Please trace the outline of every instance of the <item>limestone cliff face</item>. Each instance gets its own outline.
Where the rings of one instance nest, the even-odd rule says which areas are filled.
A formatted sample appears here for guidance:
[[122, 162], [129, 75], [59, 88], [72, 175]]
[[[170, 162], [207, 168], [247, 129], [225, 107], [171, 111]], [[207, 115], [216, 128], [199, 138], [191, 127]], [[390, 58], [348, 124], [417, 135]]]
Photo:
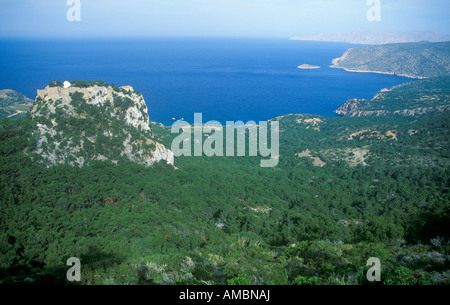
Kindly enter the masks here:
[[[135, 92], [131, 86], [127, 86], [121, 87], [115, 90], [111, 87], [100, 87], [95, 85], [87, 88], [71, 87], [67, 88], [57, 87], [47, 87], [43, 90], [38, 90], [36, 100], [43, 101], [47, 107], [50, 113], [54, 113], [58, 107], [63, 108], [68, 107], [67, 112], [74, 114], [75, 106], [71, 104], [73, 93], [81, 93], [85, 101], [88, 105], [114, 107], [114, 100], [118, 97], [123, 99], [128, 98], [135, 102], [126, 109], [120, 107], [116, 107], [112, 115], [117, 117], [121, 113], [125, 112], [125, 122], [129, 125], [138, 128], [140, 127], [142, 131], [150, 131], [148, 115], [148, 111], [143, 96]], [[37, 114], [41, 108], [36, 102], [31, 109], [31, 114]]]
[[79, 86], [65, 82], [63, 86], [48, 86], [43, 90], [38, 90], [36, 99], [30, 111], [32, 119], [36, 123], [33, 145], [30, 150], [40, 156], [42, 162], [49, 166], [63, 163], [79, 166], [83, 166], [91, 160], [109, 160], [115, 163], [127, 160], [148, 166], [156, 162], [163, 160], [170, 164], [174, 163], [173, 153], [153, 138], [149, 120], [147, 107], [142, 95], [130, 86], [119, 87], [112, 87], [106, 84], [99, 85], [90, 83]]

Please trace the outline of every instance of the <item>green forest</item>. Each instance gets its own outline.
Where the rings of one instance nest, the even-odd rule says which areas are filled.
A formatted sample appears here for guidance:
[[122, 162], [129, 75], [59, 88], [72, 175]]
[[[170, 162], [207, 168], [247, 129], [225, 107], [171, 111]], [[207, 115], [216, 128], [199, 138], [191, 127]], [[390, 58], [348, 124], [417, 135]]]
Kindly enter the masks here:
[[[0, 120], [0, 284], [66, 284], [67, 258], [79, 257], [82, 265], [81, 282], [73, 284], [224, 285], [437, 285], [450, 284], [450, 262], [449, 129], [450, 119], [448, 111], [417, 116], [349, 117], [328, 118], [310, 115], [291, 114], [274, 119], [280, 121], [280, 162], [276, 168], [260, 168], [260, 157], [177, 157], [174, 166], [161, 162], [147, 168], [123, 158], [117, 162], [91, 160], [82, 167], [60, 164], [51, 167], [36, 161], [29, 148], [34, 146], [33, 132], [36, 122], [30, 117]], [[382, 263], [381, 282], [369, 282], [366, 278], [369, 257], [378, 257]], [[153, 135], [168, 147], [175, 136], [168, 127], [152, 123]], [[64, 131], [75, 137], [83, 126], [73, 126]]]
[[352, 99], [348, 101], [335, 112], [346, 116], [391, 115], [418, 115], [433, 112], [440, 112], [450, 109], [449, 101], [450, 97], [450, 76], [442, 76], [440, 77], [435, 77], [422, 80], [409, 82], [392, 88], [382, 90], [374, 98], [369, 100], [365, 99]]

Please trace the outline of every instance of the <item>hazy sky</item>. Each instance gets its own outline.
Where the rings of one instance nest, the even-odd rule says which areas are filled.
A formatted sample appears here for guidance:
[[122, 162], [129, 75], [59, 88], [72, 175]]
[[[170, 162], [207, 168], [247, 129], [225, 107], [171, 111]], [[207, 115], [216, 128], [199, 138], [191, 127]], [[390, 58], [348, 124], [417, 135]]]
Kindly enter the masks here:
[[366, 0], [125, 0], [81, 0], [81, 22], [69, 22], [65, 16], [69, 8], [66, 0], [0, 0], [0, 36], [62, 36], [66, 37], [85, 36], [255, 36], [286, 37], [322, 33], [347, 32], [368, 30], [391, 31], [428, 30], [450, 35], [450, 0], [381, 0], [381, 22], [369, 22], [366, 17], [369, 7]]

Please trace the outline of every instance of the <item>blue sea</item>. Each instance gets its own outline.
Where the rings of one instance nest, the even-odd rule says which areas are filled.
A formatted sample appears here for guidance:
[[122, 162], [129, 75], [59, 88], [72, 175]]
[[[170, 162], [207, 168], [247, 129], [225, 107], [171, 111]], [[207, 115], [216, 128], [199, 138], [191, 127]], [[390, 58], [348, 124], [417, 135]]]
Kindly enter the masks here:
[[[326, 116], [335, 116], [334, 110], [351, 98], [372, 98], [380, 89], [400, 84], [411, 80], [403, 77], [368, 73], [353, 73], [338, 69], [329, 68], [332, 59], [341, 56], [348, 48], [356, 46], [343, 43], [296, 41], [282, 39], [233, 38], [149, 38], [145, 39], [74, 39], [32, 40], [18, 39], [0, 40], [0, 89], [14, 89], [34, 100], [37, 89], [43, 89], [51, 80], [100, 80], [120, 86], [129, 84], [142, 93], [148, 106], [150, 119], [168, 125], [173, 123], [172, 118], [193, 122], [193, 113], [202, 111], [204, 122], [211, 120], [224, 121], [264, 121], [280, 115], [291, 113], [308, 113]], [[319, 65], [322, 69], [310, 70], [301, 70], [296, 67], [302, 64]]]

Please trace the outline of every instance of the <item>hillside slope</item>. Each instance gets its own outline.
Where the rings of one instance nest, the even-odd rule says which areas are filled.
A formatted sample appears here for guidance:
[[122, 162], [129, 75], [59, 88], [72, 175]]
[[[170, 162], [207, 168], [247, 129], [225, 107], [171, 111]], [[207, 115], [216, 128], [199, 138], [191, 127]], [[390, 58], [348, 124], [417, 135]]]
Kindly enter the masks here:
[[[74, 87], [42, 90], [32, 112], [33, 119], [0, 120], [0, 204], [2, 211], [0, 230], [0, 284], [66, 284], [67, 258], [78, 257], [82, 262], [82, 284], [221, 285], [227, 284], [278, 285], [298, 284], [351, 285], [368, 283], [363, 273], [368, 257], [378, 257], [383, 263], [382, 284], [449, 284], [450, 199], [448, 181], [450, 182], [449, 111], [430, 113], [419, 117], [403, 116], [325, 117], [314, 115], [291, 114], [278, 117], [280, 134], [280, 162], [276, 168], [261, 168], [259, 157], [177, 157], [177, 169], [162, 162], [148, 167], [129, 161], [126, 155], [119, 159], [128, 134], [136, 139], [136, 127], [145, 135], [157, 134], [168, 146], [176, 135], [171, 133], [171, 128], [156, 123], [147, 130], [145, 110], [140, 94], [128, 87], [117, 88], [100, 84], [79, 85]], [[68, 158], [84, 157], [75, 150], [82, 140], [86, 166], [68, 166], [55, 159], [55, 165], [48, 168], [53, 155], [59, 158], [68, 145]], [[24, 148], [30, 147], [30, 135], [35, 132], [37, 148], [45, 158], [46, 163], [32, 161]], [[142, 117], [126, 121], [127, 113], [142, 108]], [[99, 160], [99, 152], [118, 163]], [[59, 138], [73, 144], [62, 145]], [[140, 139], [129, 141], [137, 146]]]
[[4, 90], [0, 90], [0, 118], [9, 117], [14, 117], [27, 112], [33, 102], [32, 100], [26, 97], [22, 94], [16, 91], [9, 89]]
[[141, 94], [129, 86], [119, 87], [113, 87], [101, 82], [94, 83], [78, 82], [65, 87], [51, 84], [43, 90], [38, 90], [38, 96], [30, 111], [34, 126], [32, 143], [29, 152], [36, 154], [37, 158], [49, 166], [61, 163], [82, 166], [90, 160], [109, 160], [116, 163], [120, 160], [127, 160], [148, 166], [163, 159], [173, 165], [173, 153], [162, 145], [153, 139], [152, 132], [150, 127], [146, 104]]
[[440, 42], [436, 43], [424, 42], [406, 43], [365, 46], [348, 49], [341, 57], [332, 60], [332, 68], [342, 68], [348, 71], [355, 72], [369, 72], [399, 75], [414, 78], [423, 78], [441, 76], [450, 74], [450, 42]]
[[446, 110], [450, 110], [450, 76], [443, 76], [421, 80], [417, 80], [388, 89], [384, 89], [372, 99], [350, 99], [345, 104], [338, 108], [335, 112], [340, 115], [353, 117], [358, 116], [375, 116], [398, 115], [403, 115], [412, 116], [435, 112], [442, 112]]

